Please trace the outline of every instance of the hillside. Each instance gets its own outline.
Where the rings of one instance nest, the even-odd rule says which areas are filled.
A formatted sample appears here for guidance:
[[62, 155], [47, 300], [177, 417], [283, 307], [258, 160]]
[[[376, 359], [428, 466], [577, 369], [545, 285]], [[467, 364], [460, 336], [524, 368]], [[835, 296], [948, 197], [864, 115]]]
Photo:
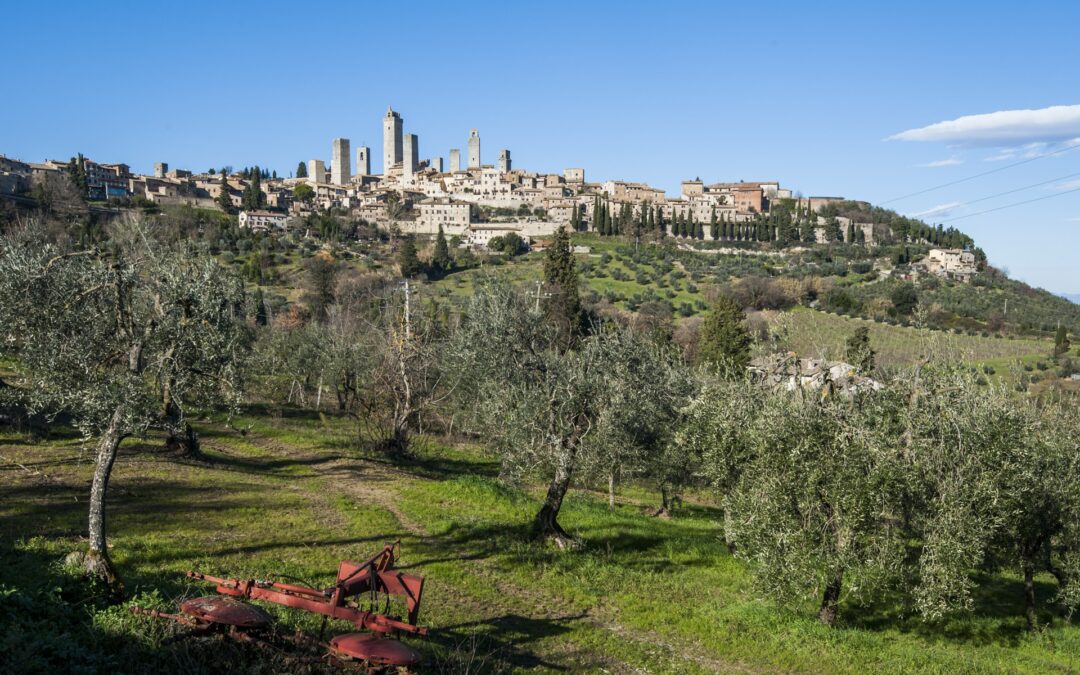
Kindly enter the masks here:
[[[350, 449], [351, 426], [343, 419], [297, 409], [254, 409], [234, 423], [244, 436], [216, 421], [199, 424], [207, 459], [190, 461], [165, 451], [158, 437], [123, 444], [110, 501], [113, 553], [136, 604], [171, 611], [178, 599], [206, 593], [209, 588], [183, 579], [186, 569], [226, 575], [287, 575], [312, 583], [329, 583], [339, 560], [364, 558], [384, 543], [401, 539], [404, 568], [428, 578], [420, 618], [432, 631], [427, 639], [409, 641], [432, 661], [429, 670], [447, 672], [539, 671], [701, 673], [723, 671], [764, 671], [857, 673], [886, 670], [970, 673], [1070, 671], [1080, 668], [1080, 629], [1058, 623], [1036, 635], [1023, 632], [1018, 580], [1011, 576], [994, 577], [972, 614], [931, 628], [896, 604], [852, 608], [848, 622], [830, 629], [815, 622], [811, 605], [779, 609], [755, 592], [744, 564], [730, 557], [720, 535], [720, 511], [703, 495], [691, 497], [672, 520], [652, 517], [656, 496], [630, 487], [610, 512], [602, 495], [577, 489], [564, 510], [566, 526], [584, 539], [585, 549], [573, 556], [523, 543], [519, 535], [539, 501], [538, 484], [509, 487], [496, 480], [497, 461], [475, 447], [425, 440], [413, 461], [398, 463]], [[167, 625], [105, 604], [61, 560], [79, 547], [86, 514], [82, 497], [91, 469], [77, 439], [57, 432], [47, 438], [6, 431], [0, 438], [0, 478], [6, 498], [0, 504], [0, 558], [5, 570], [0, 590], [0, 648], [13, 671], [124, 672], [264, 672], [294, 669], [263, 650], [215, 640], [188, 640], [160, 647]], [[269, 607], [289, 631], [296, 626], [318, 632], [320, 623], [310, 615]], [[332, 621], [331, 634], [347, 628]], [[1052, 592], [1040, 579], [1039, 593]]]

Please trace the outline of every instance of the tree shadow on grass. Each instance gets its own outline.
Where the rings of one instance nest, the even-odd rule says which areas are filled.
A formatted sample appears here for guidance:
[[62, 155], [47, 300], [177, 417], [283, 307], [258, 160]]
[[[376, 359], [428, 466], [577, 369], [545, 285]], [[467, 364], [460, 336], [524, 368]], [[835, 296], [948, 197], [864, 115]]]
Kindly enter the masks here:
[[[896, 630], [902, 633], [912, 634], [927, 642], [965, 644], [976, 646], [1000, 645], [1012, 648], [1018, 646], [1031, 633], [1026, 627], [1023, 585], [1020, 581], [980, 572], [975, 574], [976, 583], [972, 591], [973, 611], [966, 613], [961, 612], [937, 621], [923, 621], [902, 593], [893, 593], [875, 603], [866, 605], [852, 605], [841, 612], [843, 626], [874, 631]], [[1056, 590], [1054, 583], [1036, 580], [1036, 593], [1040, 624], [1044, 626], [1064, 623], [1064, 617], [1051, 602]]]
[[[563, 635], [572, 631], [576, 622], [585, 619], [586, 613], [550, 618], [536, 618], [509, 613], [446, 626], [440, 626], [429, 635], [429, 642], [437, 646], [441, 661], [461, 666], [463, 661], [480, 667], [467, 672], [501, 672], [510, 668], [543, 669], [562, 672], [591, 670], [604, 664], [592, 654], [581, 652], [571, 654], [561, 663], [542, 658], [528, 648], [531, 643]], [[452, 668], [450, 672], [459, 672], [457, 668]]]
[[391, 455], [370, 453], [363, 457], [366, 461], [391, 467], [400, 472], [419, 478], [430, 480], [447, 480], [464, 476], [477, 476], [495, 478], [499, 473], [499, 465], [497, 461], [488, 461], [479, 458], [475, 459], [433, 455], [414, 455], [399, 457]]

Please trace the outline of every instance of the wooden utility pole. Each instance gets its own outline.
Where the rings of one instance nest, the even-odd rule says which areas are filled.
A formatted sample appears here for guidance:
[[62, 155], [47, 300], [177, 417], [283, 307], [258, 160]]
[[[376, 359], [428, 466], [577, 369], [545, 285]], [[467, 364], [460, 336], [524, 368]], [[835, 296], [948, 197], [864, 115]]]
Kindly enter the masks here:
[[406, 340], [411, 340], [411, 323], [410, 302], [411, 296], [409, 279], [406, 278], [404, 284], [404, 293], [405, 297], [404, 308], [404, 323]]

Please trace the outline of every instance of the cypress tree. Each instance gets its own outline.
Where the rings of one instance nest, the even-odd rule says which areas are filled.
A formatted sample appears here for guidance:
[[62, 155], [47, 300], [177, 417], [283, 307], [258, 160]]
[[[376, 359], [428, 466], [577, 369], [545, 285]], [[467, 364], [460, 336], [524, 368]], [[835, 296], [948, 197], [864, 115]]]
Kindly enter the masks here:
[[703, 362], [718, 366], [725, 375], [735, 378], [741, 377], [749, 363], [751, 338], [745, 323], [744, 314], [735, 301], [725, 294], [721, 294], [714, 305], [701, 324], [699, 342], [699, 356]]
[[233, 205], [229, 189], [226, 172], [221, 172], [221, 184], [218, 199], [218, 203], [221, 209], [227, 213], [232, 213]]
[[451, 260], [446, 239], [443, 230], [442, 224], [440, 222], [438, 229], [432, 261], [433, 265], [438, 272], [443, 273], [449, 270], [451, 265]]
[[[700, 240], [704, 239], [704, 225], [700, 221], [696, 223], [694, 235], [696, 239]], [[715, 223], [711, 226], [715, 229]]]
[[400, 269], [401, 275], [407, 278], [416, 275], [420, 270], [420, 265], [414, 240], [408, 236], [403, 242], [402, 246], [399, 252], [398, 261]]
[[545, 305], [546, 315], [558, 328], [561, 343], [567, 350], [575, 343], [580, 331], [581, 319], [581, 311], [576, 264], [571, 250], [570, 237], [564, 228], [560, 227], [556, 233], [553, 243], [547, 250], [544, 266], [544, 279], [548, 292], [548, 297]]
[[298, 178], [304, 178], [308, 177], [307, 167], [305, 162], [301, 161], [298, 165], [295, 175]]
[[720, 238], [719, 226], [715, 206], [712, 206], [710, 214], [710, 235], [711, 239], [715, 240]]
[[1055, 337], [1055, 342], [1053, 352], [1053, 354], [1056, 358], [1062, 356], [1068, 353], [1071, 347], [1071, 343], [1068, 337], [1066, 327], [1063, 325], [1059, 325], [1056, 330]]
[[267, 325], [268, 319], [262, 288], [257, 286], [253, 296], [253, 303], [254, 317], [256, 325], [263, 326]]
[[875, 358], [875, 352], [871, 345], [868, 327], [861, 326], [847, 339], [846, 344], [845, 357], [848, 363], [854, 366], [859, 373], [865, 376], [869, 376], [874, 372]]

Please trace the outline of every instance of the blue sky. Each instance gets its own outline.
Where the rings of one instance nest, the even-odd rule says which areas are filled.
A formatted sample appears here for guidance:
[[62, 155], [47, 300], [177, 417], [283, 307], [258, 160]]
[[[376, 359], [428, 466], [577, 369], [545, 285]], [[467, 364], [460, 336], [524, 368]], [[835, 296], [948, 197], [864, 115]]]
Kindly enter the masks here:
[[[676, 194], [680, 180], [699, 176], [708, 181], [776, 179], [804, 194], [862, 198], [965, 230], [1014, 276], [1058, 292], [1080, 293], [1080, 192], [1065, 193], [1080, 176], [1080, 148], [1059, 152], [1080, 135], [1080, 106], [1017, 116], [990, 113], [1080, 105], [1078, 80], [1080, 2], [741, 3], [448, 3], [288, 2], [238, 3], [36, 2], [4, 8], [4, 94], [0, 108], [0, 153], [32, 161], [81, 153], [100, 161], [122, 161], [147, 172], [157, 160], [188, 169], [259, 164], [287, 176], [301, 159], [329, 158], [331, 138], [343, 136], [372, 147], [374, 170], [380, 171], [381, 117], [390, 103], [404, 115], [406, 132], [419, 134], [422, 159], [464, 147], [469, 128], [479, 128], [485, 162], [494, 162], [499, 148], [510, 147], [516, 166], [545, 172], [581, 165], [589, 179], [644, 180]], [[1049, 156], [943, 189], [892, 202], [898, 197], [1053, 151]], [[948, 222], [950, 218], [1065, 192], [1026, 206]], [[1046, 181], [1045, 185], [990, 199], [981, 198]], [[902, 134], [952, 120], [955, 124]]]

